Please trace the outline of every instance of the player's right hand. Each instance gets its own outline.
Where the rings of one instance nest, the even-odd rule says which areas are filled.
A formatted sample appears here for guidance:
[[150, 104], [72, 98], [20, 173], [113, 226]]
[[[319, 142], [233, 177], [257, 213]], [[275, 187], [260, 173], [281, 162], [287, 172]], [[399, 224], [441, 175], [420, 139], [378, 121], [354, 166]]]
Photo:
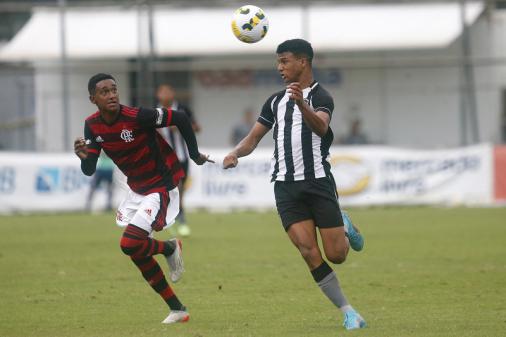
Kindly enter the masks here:
[[238, 158], [236, 154], [232, 153], [230, 153], [224, 158], [223, 163], [223, 167], [224, 169], [233, 168], [237, 166], [238, 162]]
[[85, 139], [81, 137], [78, 137], [74, 142], [74, 151], [77, 156], [81, 159], [86, 159], [88, 155], [88, 150]]
[[211, 156], [200, 153], [199, 155], [200, 156], [193, 160], [198, 165], [202, 165], [207, 162], [213, 163], [215, 162], [211, 159], [208, 158]]

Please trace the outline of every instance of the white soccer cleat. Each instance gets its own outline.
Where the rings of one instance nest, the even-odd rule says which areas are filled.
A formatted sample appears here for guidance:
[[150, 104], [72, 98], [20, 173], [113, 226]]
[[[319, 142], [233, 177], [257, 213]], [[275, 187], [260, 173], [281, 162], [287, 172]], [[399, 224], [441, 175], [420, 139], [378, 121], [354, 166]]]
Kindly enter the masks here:
[[186, 311], [172, 310], [168, 316], [162, 322], [163, 324], [182, 323], [188, 322], [190, 318], [189, 313]]
[[170, 240], [170, 241], [174, 242], [176, 247], [174, 251], [170, 256], [166, 256], [167, 261], [170, 271], [169, 275], [172, 282], [175, 283], [181, 278], [184, 271], [184, 265], [182, 255], [182, 242], [178, 239], [175, 238]]

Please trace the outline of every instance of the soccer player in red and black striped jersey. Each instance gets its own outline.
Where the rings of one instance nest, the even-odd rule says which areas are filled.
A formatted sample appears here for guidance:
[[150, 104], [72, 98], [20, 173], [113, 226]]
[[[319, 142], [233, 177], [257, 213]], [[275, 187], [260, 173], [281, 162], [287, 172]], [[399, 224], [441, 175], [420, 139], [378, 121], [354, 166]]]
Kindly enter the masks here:
[[184, 113], [167, 109], [136, 108], [120, 105], [117, 84], [112, 75], [100, 73], [90, 78], [88, 85], [90, 100], [99, 109], [85, 120], [84, 137], [77, 138], [74, 143], [74, 151], [81, 160], [81, 168], [84, 174], [91, 175], [95, 172], [98, 157], [102, 149], [126, 176], [130, 191], [118, 208], [116, 221], [119, 226], [126, 227], [121, 239], [120, 245], [123, 252], [131, 258], [149, 284], [164, 300], [171, 310], [169, 315], [162, 323], [186, 322], [189, 318], [188, 311], [175, 295], [153, 255], [162, 254], [166, 257], [169, 267], [171, 280], [176, 283], [184, 270], [180, 240], [161, 241], [153, 239], [153, 231], [159, 231], [172, 225], [179, 210], [178, 184], [184, 173], [175, 153], [155, 129], [175, 125], [180, 131], [188, 147], [190, 157], [198, 166], [211, 161], [208, 156], [200, 153], [190, 121]]

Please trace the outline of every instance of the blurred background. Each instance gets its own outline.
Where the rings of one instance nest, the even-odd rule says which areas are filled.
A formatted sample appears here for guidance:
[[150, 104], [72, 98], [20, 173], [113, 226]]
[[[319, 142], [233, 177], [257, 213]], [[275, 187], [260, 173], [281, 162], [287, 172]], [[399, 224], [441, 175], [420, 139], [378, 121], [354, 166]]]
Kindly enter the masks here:
[[[371, 163], [355, 167], [379, 153], [360, 152], [375, 146], [438, 154], [440, 149], [463, 149], [481, 143], [480, 174], [487, 172], [487, 176], [471, 176], [486, 182], [486, 194], [473, 197], [472, 201], [486, 204], [503, 199], [503, 175], [504, 149], [498, 145], [506, 142], [506, 0], [470, 1], [260, 1], [253, 3], [264, 9], [270, 22], [269, 33], [260, 43], [249, 45], [236, 40], [230, 29], [231, 14], [244, 2], [232, 1], [76, 1], [71, 0], [41, 1], [0, 1], [0, 149], [12, 157], [27, 152], [32, 160], [52, 154], [71, 152], [74, 137], [81, 136], [84, 118], [96, 110], [88, 100], [86, 87], [89, 77], [98, 72], [112, 73], [118, 81], [122, 104], [152, 106], [157, 104], [155, 93], [158, 84], [169, 83], [175, 88], [177, 99], [191, 107], [202, 129], [197, 138], [201, 145], [221, 154], [234, 144], [234, 128], [257, 115], [267, 97], [280, 89], [282, 83], [275, 70], [275, 47], [286, 39], [300, 37], [311, 41], [315, 50], [315, 76], [335, 97], [335, 109], [331, 124], [338, 153], [346, 153], [347, 159], [338, 171], [349, 171], [339, 181], [351, 188], [365, 176], [369, 177], [368, 187], [376, 165], [391, 168], [396, 166]], [[4, 194], [14, 189], [9, 182], [18, 179], [5, 165], [5, 155], [0, 163]], [[442, 163], [436, 168], [422, 164], [428, 157], [421, 158], [412, 174], [416, 176], [433, 173], [446, 164]], [[268, 135], [260, 144], [268, 162], [273, 140]], [[467, 157], [453, 160], [450, 168], [459, 174], [463, 172], [461, 163], [472, 160]], [[442, 201], [462, 201], [466, 190], [459, 190], [457, 194]], [[78, 173], [68, 174], [79, 183], [81, 178]], [[346, 145], [359, 145], [349, 154]]]

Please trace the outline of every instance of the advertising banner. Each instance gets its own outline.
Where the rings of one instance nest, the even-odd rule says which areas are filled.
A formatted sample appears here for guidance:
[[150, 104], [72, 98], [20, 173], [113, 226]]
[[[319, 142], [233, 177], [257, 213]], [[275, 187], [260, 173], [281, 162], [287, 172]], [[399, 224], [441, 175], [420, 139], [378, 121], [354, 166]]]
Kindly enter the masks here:
[[[330, 162], [342, 206], [390, 205], [397, 204], [468, 205], [485, 205], [494, 202], [495, 177], [493, 156], [495, 151], [491, 145], [484, 144], [464, 148], [424, 151], [375, 146], [332, 147]], [[33, 211], [60, 211], [83, 210], [89, 190], [90, 178], [81, 173], [79, 160], [72, 154], [18, 153], [0, 152], [0, 212]], [[248, 157], [240, 158], [237, 168], [226, 170], [221, 169], [221, 161], [228, 151], [217, 149], [202, 149], [203, 153], [209, 153], [216, 163], [201, 166], [191, 165], [185, 200], [185, 207], [223, 210], [235, 208], [254, 209], [265, 209], [275, 207], [273, 188], [270, 178], [270, 169], [272, 153], [271, 149], [258, 149]], [[122, 173], [116, 172], [115, 205], [121, 200], [126, 190]], [[98, 209], [105, 205], [106, 194], [102, 189], [97, 192], [93, 208]]]
[[[470, 147], [447, 150], [418, 151], [376, 146], [361, 146], [333, 147], [330, 151], [331, 170], [336, 182], [341, 204], [345, 206], [356, 206], [402, 204], [443, 204], [448, 205], [471, 204], [490, 204], [493, 200], [493, 181], [492, 146], [484, 144]], [[221, 170], [221, 161], [227, 152], [209, 151], [217, 161], [216, 165], [193, 166], [188, 186], [186, 203], [187, 207], [220, 208], [236, 207], [253, 208], [275, 207], [273, 187], [270, 181], [270, 166], [272, 150], [258, 149], [252, 155], [239, 159], [239, 166], [230, 170]]]
[[410, 150], [382, 147], [341, 147], [333, 149], [331, 159], [333, 173], [336, 180], [341, 202], [346, 205], [418, 204], [443, 204], [448, 205], [471, 204], [488, 204], [492, 202], [493, 192], [493, 179], [492, 152], [493, 148], [489, 145], [479, 145], [470, 147], [447, 150], [434, 150], [428, 151]]
[[[91, 178], [81, 174], [79, 159], [73, 154], [12, 153], [4, 152], [0, 154], [0, 212], [51, 211], [83, 210], [88, 192]], [[102, 199], [105, 205], [105, 194], [100, 191], [96, 197], [99, 203]]]

